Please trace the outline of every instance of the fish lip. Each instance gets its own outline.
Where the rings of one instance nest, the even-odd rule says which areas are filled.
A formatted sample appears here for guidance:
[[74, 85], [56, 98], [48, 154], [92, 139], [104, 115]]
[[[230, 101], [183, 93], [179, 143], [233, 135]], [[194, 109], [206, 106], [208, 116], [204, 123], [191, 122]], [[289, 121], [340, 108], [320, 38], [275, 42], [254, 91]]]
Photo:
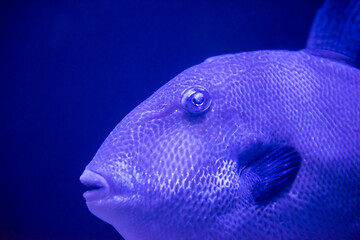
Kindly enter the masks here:
[[83, 194], [83, 196], [86, 200], [88, 202], [102, 199], [106, 197], [109, 194], [110, 190], [109, 185], [105, 178], [99, 174], [90, 170], [86, 169], [85, 170], [80, 177], [80, 182], [84, 185], [90, 189]]

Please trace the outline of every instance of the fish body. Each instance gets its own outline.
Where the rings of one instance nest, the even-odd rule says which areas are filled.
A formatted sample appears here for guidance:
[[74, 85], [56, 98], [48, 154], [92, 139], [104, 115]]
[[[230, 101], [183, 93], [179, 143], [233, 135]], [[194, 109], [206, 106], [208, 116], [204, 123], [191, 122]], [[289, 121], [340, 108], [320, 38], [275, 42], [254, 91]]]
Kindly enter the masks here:
[[356, 57], [338, 53], [309, 44], [307, 49], [296, 51], [259, 51], [225, 55], [209, 58], [202, 63], [186, 70], [167, 83], [127, 115], [108, 136], [80, 178], [81, 182], [92, 189], [84, 194], [89, 209], [92, 213], [113, 226], [126, 239], [346, 239], [360, 238], [360, 71], [357, 67]]

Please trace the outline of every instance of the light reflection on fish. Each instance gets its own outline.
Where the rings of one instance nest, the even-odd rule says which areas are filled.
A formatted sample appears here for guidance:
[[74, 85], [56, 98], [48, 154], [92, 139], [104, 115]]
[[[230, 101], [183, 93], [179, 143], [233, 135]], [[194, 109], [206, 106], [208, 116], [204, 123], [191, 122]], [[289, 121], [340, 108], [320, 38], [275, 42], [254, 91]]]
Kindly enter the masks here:
[[299, 51], [258, 51], [212, 57], [200, 64], [186, 70], [167, 83], [125, 117], [109, 135], [79, 180], [91, 189], [84, 194], [88, 207], [92, 213], [112, 225], [126, 239], [343, 239], [360, 239], [360, 69], [360, 1], [331, 0], [326, 2], [316, 17], [306, 49]]

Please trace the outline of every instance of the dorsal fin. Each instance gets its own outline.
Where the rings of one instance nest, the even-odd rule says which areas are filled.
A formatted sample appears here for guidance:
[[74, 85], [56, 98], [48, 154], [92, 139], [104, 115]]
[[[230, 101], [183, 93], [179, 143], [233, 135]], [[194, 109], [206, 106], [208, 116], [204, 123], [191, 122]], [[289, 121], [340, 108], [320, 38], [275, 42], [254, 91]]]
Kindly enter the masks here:
[[360, 0], [326, 0], [322, 7], [318, 11], [314, 21], [312, 27], [307, 44], [307, 49], [314, 53], [316, 55], [342, 60], [356, 66], [360, 66]]

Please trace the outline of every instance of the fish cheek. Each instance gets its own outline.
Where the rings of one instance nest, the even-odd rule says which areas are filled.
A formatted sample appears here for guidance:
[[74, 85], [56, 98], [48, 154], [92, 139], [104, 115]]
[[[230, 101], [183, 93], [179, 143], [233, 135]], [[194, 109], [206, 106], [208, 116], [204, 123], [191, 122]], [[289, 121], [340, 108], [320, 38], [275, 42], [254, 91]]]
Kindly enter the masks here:
[[201, 193], [205, 191], [210, 182], [205, 180], [209, 175], [210, 169], [210, 155], [207, 150], [207, 145], [204, 143], [200, 134], [196, 134], [196, 130], [189, 124], [175, 125], [172, 129], [168, 129], [168, 134], [160, 137], [152, 149], [151, 159], [153, 159], [152, 168], [152, 176], [149, 176], [147, 188], [157, 195], [157, 199], [153, 207], [165, 208], [168, 204], [172, 204], [173, 209], [177, 208], [180, 209], [187, 204], [191, 205], [193, 201], [199, 200]]
[[188, 179], [195, 175], [196, 170], [200, 168], [200, 160], [199, 156], [202, 156], [204, 150], [200, 140], [187, 131], [177, 131], [169, 138], [165, 138], [161, 139], [157, 145], [155, 146], [153, 151], [155, 155], [153, 159], [158, 159], [154, 165], [157, 174], [165, 181], [174, 182], [181, 182], [184, 184], [179, 184], [179, 186], [186, 188], [186, 183]]

